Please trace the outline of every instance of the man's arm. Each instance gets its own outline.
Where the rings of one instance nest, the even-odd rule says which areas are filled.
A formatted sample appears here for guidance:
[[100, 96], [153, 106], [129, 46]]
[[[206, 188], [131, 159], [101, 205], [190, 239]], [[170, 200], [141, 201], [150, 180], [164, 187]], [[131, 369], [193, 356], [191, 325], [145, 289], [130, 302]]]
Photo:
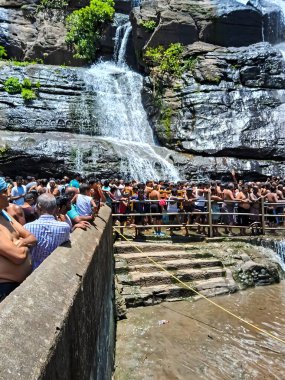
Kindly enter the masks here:
[[28, 248], [26, 247], [17, 247], [11, 240], [7, 239], [7, 235], [5, 234], [0, 230], [0, 255], [4, 257], [8, 260], [17, 265], [21, 264], [26, 260], [28, 252]]
[[82, 221], [91, 222], [94, 220], [94, 215], [88, 215], [84, 216], [77, 216], [72, 219], [72, 223], [75, 224], [82, 222]]
[[87, 228], [91, 228], [91, 224], [89, 222], [85, 221], [80, 221], [82, 222], [77, 223], [73, 226], [72, 231], [73, 231], [77, 228], [84, 229], [82, 230], [87, 230]]
[[16, 242], [17, 247], [31, 247], [35, 245], [36, 245], [37, 241], [36, 237], [29, 231], [25, 228], [12, 217], [13, 226], [18, 233], [19, 233], [20, 239], [17, 243]]
[[92, 208], [93, 208], [93, 212], [97, 212], [97, 206], [93, 198], [90, 200], [91, 204]]

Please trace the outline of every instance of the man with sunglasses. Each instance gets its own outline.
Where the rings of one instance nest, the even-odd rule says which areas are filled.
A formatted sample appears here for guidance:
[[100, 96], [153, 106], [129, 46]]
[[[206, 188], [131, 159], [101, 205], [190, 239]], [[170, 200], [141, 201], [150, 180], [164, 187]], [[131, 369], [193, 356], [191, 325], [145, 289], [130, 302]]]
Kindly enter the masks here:
[[29, 248], [33, 246], [37, 243], [35, 236], [28, 231], [19, 223], [5, 211], [5, 208], [9, 206], [7, 190], [8, 185], [3, 178], [0, 178], [0, 302], [16, 288], [31, 272], [31, 262], [29, 252]]

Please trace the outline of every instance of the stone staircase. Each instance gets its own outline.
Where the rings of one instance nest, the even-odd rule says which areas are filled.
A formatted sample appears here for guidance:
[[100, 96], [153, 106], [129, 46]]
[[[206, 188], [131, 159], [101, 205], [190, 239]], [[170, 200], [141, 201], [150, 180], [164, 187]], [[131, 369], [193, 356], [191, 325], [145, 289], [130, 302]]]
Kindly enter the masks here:
[[132, 243], [117, 242], [115, 246], [116, 278], [120, 290], [120, 294], [124, 299], [127, 307], [133, 307], [151, 305], [159, 303], [163, 301], [175, 301], [184, 298], [196, 296], [195, 292], [183, 286], [179, 283], [168, 273], [160, 269], [152, 262], [147, 258], [149, 257], [160, 264], [171, 273], [190, 286], [207, 296], [212, 296], [234, 292], [237, 288], [235, 283], [231, 275], [231, 271], [224, 268], [222, 262], [214, 254], [216, 247], [193, 245], [176, 245], [164, 243], [136, 243], [142, 252], [138, 252]]

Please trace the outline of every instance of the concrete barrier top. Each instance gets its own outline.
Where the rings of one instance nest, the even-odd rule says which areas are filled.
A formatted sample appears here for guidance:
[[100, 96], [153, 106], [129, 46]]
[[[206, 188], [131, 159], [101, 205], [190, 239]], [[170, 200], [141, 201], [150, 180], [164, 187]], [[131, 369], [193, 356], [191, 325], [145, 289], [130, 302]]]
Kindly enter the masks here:
[[111, 211], [108, 206], [104, 206], [100, 210], [93, 227], [87, 231], [75, 230], [69, 243], [56, 249], [17, 289], [0, 304], [0, 379], [35, 379], [42, 378], [42, 373], [60, 334], [78, 292], [94, 255], [97, 251], [107, 225], [111, 232]]

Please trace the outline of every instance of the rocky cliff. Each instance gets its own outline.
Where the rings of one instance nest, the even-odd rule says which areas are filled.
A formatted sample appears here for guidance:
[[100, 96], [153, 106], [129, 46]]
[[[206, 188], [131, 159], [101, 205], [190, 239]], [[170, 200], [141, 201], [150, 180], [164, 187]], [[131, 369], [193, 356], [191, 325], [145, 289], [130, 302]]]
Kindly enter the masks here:
[[[162, 79], [163, 88], [161, 98], [164, 108], [171, 110], [169, 117], [171, 122], [168, 130], [152, 105], [148, 102], [149, 114], [156, 118], [155, 128], [160, 141], [170, 148], [184, 152], [207, 155], [230, 156], [234, 157], [284, 160], [285, 128], [284, 100], [285, 92], [285, 69], [283, 57], [279, 51], [274, 49], [267, 43], [261, 43], [247, 47], [237, 48], [223, 48], [198, 42], [188, 46], [184, 54], [186, 58], [195, 56], [195, 66], [180, 78], [172, 81], [171, 86]], [[151, 91], [154, 85], [154, 79], [146, 83]]]
[[[247, 177], [267, 176], [271, 173], [285, 175], [284, 153], [285, 139], [284, 117], [285, 99], [285, 74], [282, 54], [271, 43], [283, 41], [284, 35], [282, 10], [270, 1], [249, 1], [245, 6], [244, 1], [214, 0], [162, 0], [144, 3], [133, 10], [130, 17], [133, 29], [132, 36], [133, 47], [128, 43], [133, 66], [137, 57], [137, 68], [145, 73], [143, 97], [144, 105], [156, 136], [163, 147], [154, 148], [158, 154], [174, 164], [185, 178], [207, 176], [216, 178], [234, 169]], [[0, 170], [11, 175], [17, 174], [20, 166], [23, 174], [61, 174], [65, 172], [84, 171], [88, 174], [95, 173], [102, 178], [120, 174], [129, 148], [148, 161], [152, 159], [148, 152], [135, 144], [128, 146], [111, 141], [100, 133], [94, 111], [95, 93], [88, 88], [83, 78], [86, 69], [35, 64], [22, 67], [3, 60], [0, 67]], [[0, 45], [6, 46], [10, 57], [14, 56], [20, 59], [42, 59], [47, 63], [59, 64], [68, 63], [77, 64], [64, 42], [65, 30], [61, 12], [35, 12], [38, 1], [0, 0]], [[183, 44], [182, 61], [191, 63], [180, 77], [161, 75], [143, 57], [148, 48], [154, 48], [160, 45], [165, 47], [178, 42]], [[11, 77], [40, 82], [39, 97], [32, 101], [24, 101], [20, 94], [10, 95], [4, 89], [4, 82]], [[115, 21], [103, 38], [102, 51], [109, 56], [113, 49], [116, 24], [123, 17], [116, 15]], [[130, 11], [130, 1], [116, 1], [116, 9], [126, 13]], [[65, 12], [85, 4], [72, 1]]]

